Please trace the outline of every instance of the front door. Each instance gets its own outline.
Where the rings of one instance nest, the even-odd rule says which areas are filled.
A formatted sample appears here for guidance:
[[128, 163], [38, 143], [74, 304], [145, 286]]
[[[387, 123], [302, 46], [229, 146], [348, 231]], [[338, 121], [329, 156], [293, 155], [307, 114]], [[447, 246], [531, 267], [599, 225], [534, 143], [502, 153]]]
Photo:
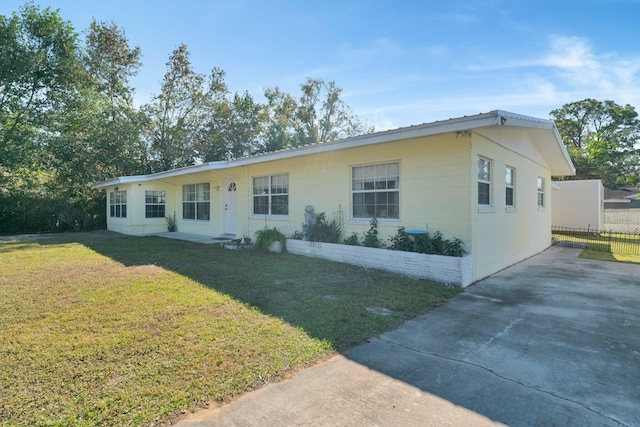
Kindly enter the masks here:
[[224, 201], [224, 233], [229, 234], [236, 235], [236, 183], [233, 181], [228, 181], [225, 186]]

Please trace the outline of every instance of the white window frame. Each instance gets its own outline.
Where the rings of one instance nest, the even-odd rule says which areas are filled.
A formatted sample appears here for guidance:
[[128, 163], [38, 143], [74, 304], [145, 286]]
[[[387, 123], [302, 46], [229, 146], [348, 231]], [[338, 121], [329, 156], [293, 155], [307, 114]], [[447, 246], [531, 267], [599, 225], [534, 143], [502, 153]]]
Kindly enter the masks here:
[[252, 208], [253, 216], [266, 216], [283, 218], [287, 218], [289, 214], [289, 173], [278, 174], [257, 176], [252, 178]]
[[127, 218], [127, 190], [122, 190], [114, 189], [114, 191], [110, 192], [109, 198], [110, 212], [110, 218]]
[[[516, 206], [516, 168], [509, 166], [505, 166], [505, 205], [507, 210], [513, 210]], [[511, 203], [509, 203], [509, 191], [511, 194]]]
[[[400, 170], [400, 160], [351, 166], [351, 220], [369, 220], [373, 218], [383, 220], [398, 221], [400, 217], [400, 187], [401, 183]], [[393, 200], [389, 201], [391, 195]], [[382, 200], [386, 198], [386, 202]]]
[[[477, 165], [477, 202], [478, 206], [481, 210], [492, 209], [492, 184], [491, 180], [492, 176], [492, 160], [482, 156], [478, 156]], [[481, 186], [487, 186], [488, 199], [487, 203], [484, 203], [484, 200], [480, 200], [481, 196], [481, 192], [480, 190]], [[485, 169], [484, 167], [485, 163], [488, 167], [485, 174]]]
[[[182, 220], [205, 222], [210, 221], [211, 214], [210, 193], [210, 183], [206, 182], [201, 183], [187, 184], [182, 185]], [[190, 207], [189, 212], [193, 211], [193, 218], [185, 216], [187, 206]]]
[[537, 204], [539, 209], [543, 209], [546, 207], [545, 194], [545, 178], [541, 177], [537, 177]]
[[166, 191], [162, 190], [145, 190], [145, 219], [150, 219], [165, 218], [166, 214]]

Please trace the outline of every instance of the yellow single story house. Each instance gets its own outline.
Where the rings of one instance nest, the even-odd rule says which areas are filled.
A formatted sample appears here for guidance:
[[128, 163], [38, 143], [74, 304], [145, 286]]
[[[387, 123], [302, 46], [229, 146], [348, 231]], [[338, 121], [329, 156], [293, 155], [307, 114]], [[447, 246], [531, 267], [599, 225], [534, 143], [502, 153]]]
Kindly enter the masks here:
[[109, 230], [132, 235], [145, 235], [168, 231], [165, 216], [176, 216], [178, 231], [212, 237], [223, 236], [251, 237], [266, 225], [279, 228], [286, 236], [302, 229], [306, 205], [312, 205], [316, 213], [325, 212], [328, 218], [335, 214], [341, 214], [345, 237], [368, 230], [371, 218], [377, 218], [380, 238], [387, 239], [396, 234], [398, 227], [440, 231], [445, 239], [460, 238], [473, 259], [472, 278], [476, 281], [544, 250], [551, 245], [551, 176], [575, 175], [575, 169], [552, 121], [497, 110], [492, 112], [440, 121], [224, 161], [214, 162], [147, 175], [121, 177], [94, 184], [93, 188], [107, 190], [107, 224]]

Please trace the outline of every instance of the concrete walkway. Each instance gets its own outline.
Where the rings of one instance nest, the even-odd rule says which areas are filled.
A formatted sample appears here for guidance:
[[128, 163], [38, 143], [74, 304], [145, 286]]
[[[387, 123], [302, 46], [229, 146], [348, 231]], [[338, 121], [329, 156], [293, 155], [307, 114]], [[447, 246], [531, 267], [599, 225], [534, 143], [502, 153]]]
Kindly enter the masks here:
[[181, 232], [162, 232], [153, 234], [155, 236], [177, 240], [182, 240], [196, 243], [207, 244], [219, 244], [231, 241], [232, 239], [229, 237], [222, 236], [220, 237], [213, 237], [187, 233]]
[[352, 350], [346, 357], [338, 356], [325, 363], [299, 373], [289, 380], [261, 388], [228, 405], [198, 412], [181, 421], [179, 426], [338, 426], [369, 425], [454, 426], [507, 424], [514, 426], [550, 425], [601, 426], [636, 426], [640, 417], [640, 266], [579, 259], [577, 249], [554, 247], [547, 251], [478, 283], [437, 309]]

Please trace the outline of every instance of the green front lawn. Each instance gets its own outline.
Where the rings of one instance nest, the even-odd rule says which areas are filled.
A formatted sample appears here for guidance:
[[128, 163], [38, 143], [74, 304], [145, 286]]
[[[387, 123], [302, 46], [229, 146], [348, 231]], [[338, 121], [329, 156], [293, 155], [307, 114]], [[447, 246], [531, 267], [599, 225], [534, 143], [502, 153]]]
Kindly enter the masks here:
[[[145, 425], [165, 422], [211, 400], [221, 402], [361, 343], [439, 305], [459, 291], [435, 283], [288, 254], [272, 255], [255, 251], [228, 251], [212, 246], [152, 237], [127, 237], [106, 233], [87, 236], [62, 236], [41, 240], [0, 242], [0, 425]], [[367, 311], [367, 307], [383, 307], [394, 312], [387, 317]]]
[[585, 249], [580, 253], [579, 257], [582, 258], [599, 260], [619, 262], [634, 263], [640, 264], [640, 255], [627, 254], [593, 250]]
[[586, 245], [586, 249], [583, 250], [579, 256], [583, 258], [609, 261], [633, 263], [640, 263], [640, 235], [636, 234], [608, 233], [604, 232], [598, 233], [577, 233], [573, 234], [569, 232], [556, 233], [554, 232], [552, 236], [560, 241], [581, 243]]

